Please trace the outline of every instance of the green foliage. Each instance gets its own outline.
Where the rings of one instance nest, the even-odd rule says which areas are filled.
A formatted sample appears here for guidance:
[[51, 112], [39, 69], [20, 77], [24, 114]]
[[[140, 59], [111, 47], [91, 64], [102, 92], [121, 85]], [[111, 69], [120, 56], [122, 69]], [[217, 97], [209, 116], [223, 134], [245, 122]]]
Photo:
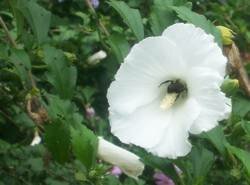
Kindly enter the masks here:
[[181, 7], [172, 7], [172, 8], [178, 15], [178, 17], [185, 21], [186, 21], [195, 25], [201, 28], [208, 33], [212, 34], [215, 38], [215, 40], [221, 47], [222, 43], [221, 36], [219, 31], [214, 25], [211, 21], [207, 20], [205, 16], [201, 15], [198, 14], [190, 10], [189, 8], [180, 6]]
[[96, 137], [93, 132], [88, 129], [83, 125], [79, 125], [79, 129], [78, 127], [77, 129], [71, 128], [71, 139], [73, 150], [73, 152], [78, 159], [85, 165], [87, 169], [89, 169], [94, 166], [96, 158], [97, 149], [98, 143], [98, 141]]
[[135, 9], [130, 8], [127, 4], [122, 1], [110, 1], [109, 3], [120, 15], [123, 19], [124, 21], [129, 27], [131, 29], [138, 40], [142, 40], [144, 37], [144, 30], [141, 16], [139, 11]]
[[[79, 185], [138, 185], [155, 184], [153, 177], [155, 171], [161, 171], [175, 181], [175, 184], [192, 185], [204, 185], [219, 184], [232, 185], [236, 184], [243, 185], [250, 184], [250, 160], [249, 156], [250, 126], [250, 101], [243, 89], [230, 80], [231, 76], [222, 86], [222, 90], [232, 98], [232, 116], [227, 120], [221, 121], [219, 126], [205, 133], [189, 136], [193, 149], [189, 155], [173, 160], [156, 157], [135, 146], [124, 146], [111, 134], [108, 121], [108, 104], [106, 98], [107, 89], [115, 73], [133, 45], [144, 38], [153, 35], [161, 35], [164, 29], [176, 22], [189, 22], [203, 29], [214, 36], [219, 45], [221, 45], [220, 35], [215, 25], [221, 25], [228, 26], [237, 33], [235, 40], [246, 56], [250, 45], [249, 18], [250, 3], [246, 0], [208, 1], [193, 1], [193, 4], [185, 0], [154, 0], [150, 1], [138, 0], [110, 1], [106, 3], [100, 0], [100, 7], [91, 10], [84, 1], [77, 1], [11, 0], [9, 1], [0, 1], [0, 15], [9, 30], [9, 35], [0, 29], [0, 155], [0, 184]], [[98, 135], [102, 135], [114, 143], [135, 152], [147, 166], [138, 181], [122, 175], [118, 178], [110, 173], [111, 166], [97, 159]], [[88, 58], [100, 50], [104, 50], [108, 57], [93, 65], [88, 64]], [[41, 144], [34, 146], [29, 146], [37, 129], [42, 140]], [[34, 115], [46, 118], [41, 123], [34, 119]], [[31, 110], [28, 110], [28, 102], [32, 97], [38, 100], [31, 102]], [[47, 115], [40, 110], [41, 106], [46, 110]], [[181, 169], [181, 174], [176, 170], [175, 165]], [[246, 64], [246, 68], [249, 74], [250, 65]], [[11, 43], [9, 36], [14, 40], [16, 45]]]
[[48, 33], [50, 26], [51, 13], [36, 3], [32, 1], [24, 0], [17, 0], [17, 6], [19, 10], [23, 15], [31, 27], [34, 34], [35, 35], [38, 42], [40, 44], [47, 41], [48, 39]]
[[45, 46], [44, 49], [44, 62], [47, 64], [48, 68], [47, 78], [50, 83], [52, 84], [55, 89], [55, 93], [60, 95], [59, 96], [63, 99], [69, 99], [73, 96], [74, 88], [76, 83], [77, 73], [76, 68], [67, 63], [66, 59], [62, 51], [49, 46]]
[[69, 157], [70, 151], [70, 133], [69, 126], [67, 126], [64, 122], [59, 119], [51, 122], [50, 124], [46, 126], [45, 131], [45, 141], [46, 145], [52, 154], [53, 156], [58, 162], [63, 163], [67, 161]]

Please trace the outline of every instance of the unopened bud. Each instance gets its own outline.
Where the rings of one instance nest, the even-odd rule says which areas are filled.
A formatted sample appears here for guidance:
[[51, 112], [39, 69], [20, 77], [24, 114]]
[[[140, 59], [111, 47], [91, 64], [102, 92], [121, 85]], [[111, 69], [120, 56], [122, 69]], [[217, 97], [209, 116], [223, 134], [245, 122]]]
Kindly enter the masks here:
[[234, 35], [235, 33], [230, 29], [226, 27], [222, 26], [217, 26], [217, 27], [219, 30], [221, 34], [222, 38], [223, 45], [231, 45], [233, 42]]
[[97, 52], [91, 56], [87, 59], [87, 63], [91, 65], [95, 65], [99, 63], [100, 61], [101, 60], [107, 57], [107, 53], [105, 51], [101, 50], [98, 52]]
[[236, 79], [225, 79], [221, 87], [221, 90], [228, 95], [232, 95], [237, 89], [238, 91], [239, 85], [239, 81]]

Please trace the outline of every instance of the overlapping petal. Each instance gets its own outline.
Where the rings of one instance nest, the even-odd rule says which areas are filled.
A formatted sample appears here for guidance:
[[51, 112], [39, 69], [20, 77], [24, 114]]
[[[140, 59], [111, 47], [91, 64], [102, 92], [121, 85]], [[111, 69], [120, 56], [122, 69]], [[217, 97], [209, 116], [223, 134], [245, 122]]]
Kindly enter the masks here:
[[[207, 34], [201, 29], [189, 24], [178, 23], [165, 30], [162, 36], [156, 37], [149, 37], [140, 42], [133, 47], [118, 71], [108, 91], [111, 131], [115, 135], [123, 142], [129, 144], [134, 144], [143, 147], [154, 154], [163, 157], [175, 158], [179, 156], [184, 156], [190, 151], [191, 145], [188, 140], [189, 133], [197, 134], [211, 129], [217, 125], [219, 121], [227, 117], [231, 110], [230, 100], [219, 90], [225, 74], [226, 59], [223, 55], [221, 50], [214, 41], [213, 36]], [[175, 105], [166, 110], [160, 108], [161, 102], [167, 92], [167, 85], [159, 86], [163, 81], [179, 79], [186, 83], [187, 89], [185, 98], [181, 97], [181, 101], [178, 100]]]
[[180, 53], [182, 53], [185, 60], [190, 66], [194, 66], [207, 67], [212, 69], [218, 71], [221, 76], [225, 76], [225, 66], [227, 61], [226, 57], [223, 56], [222, 51], [214, 40], [213, 36], [205, 33], [205, 31], [191, 24], [178, 23], [169, 27], [164, 31], [162, 35], [168, 38], [177, 45]]

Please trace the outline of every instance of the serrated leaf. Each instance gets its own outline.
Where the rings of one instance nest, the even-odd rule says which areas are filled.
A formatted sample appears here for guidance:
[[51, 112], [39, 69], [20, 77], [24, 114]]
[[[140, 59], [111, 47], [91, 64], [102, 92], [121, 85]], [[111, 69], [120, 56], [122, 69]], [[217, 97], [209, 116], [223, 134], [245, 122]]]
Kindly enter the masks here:
[[93, 132], [83, 125], [82, 124], [75, 128], [71, 127], [71, 137], [72, 149], [74, 154], [77, 158], [79, 160], [83, 163], [88, 170], [89, 170], [94, 166], [96, 158], [97, 148], [98, 144], [98, 140], [96, 136], [95, 136]]
[[45, 130], [45, 142], [47, 147], [52, 154], [52, 155], [58, 162], [63, 163], [67, 161], [69, 157], [70, 151], [70, 133], [69, 126], [66, 125], [62, 120], [58, 119], [57, 119], [46, 125]]
[[115, 55], [117, 60], [120, 62], [118, 63], [122, 63], [124, 58], [125, 58], [129, 51], [130, 46], [129, 45], [129, 44], [125, 38], [124, 37], [124, 36], [116, 34], [117, 35], [111, 35], [109, 38], [109, 44], [111, 47], [111, 48]]
[[212, 165], [214, 161], [214, 157], [213, 153], [208, 150], [204, 148], [202, 148], [194, 147], [191, 152], [190, 155], [193, 171], [193, 182], [196, 182], [192, 184], [203, 184], [203, 180], [204, 181], [207, 174], [212, 166]]
[[130, 8], [125, 2], [121, 1], [113, 1], [113, 0], [109, 2], [109, 6], [110, 4], [120, 15], [123, 19], [126, 24], [127, 24], [134, 34], [138, 40], [138, 41], [143, 39], [144, 37], [144, 29], [142, 19], [140, 13], [137, 9]]
[[19, 0], [17, 6], [18, 8], [22, 13], [25, 18], [31, 27], [37, 39], [39, 44], [40, 44], [47, 41], [48, 39], [48, 32], [50, 27], [51, 13], [45, 9], [41, 6], [36, 3], [35, 1]]
[[55, 48], [49, 46], [45, 46], [44, 49], [44, 57], [45, 55], [44, 61], [48, 66], [48, 70], [47, 77], [48, 81], [52, 84], [57, 94], [63, 99], [70, 99], [73, 95], [77, 77], [77, 71], [75, 67], [71, 66], [68, 64], [62, 51]]
[[178, 177], [172, 161], [169, 160], [165, 158], [161, 158], [153, 155], [139, 148], [134, 151], [140, 158], [144, 164], [149, 166], [153, 168], [161, 170], [162, 172], [169, 175], [175, 181], [177, 181]]
[[29, 79], [28, 72], [31, 68], [31, 63], [28, 54], [23, 50], [13, 49], [12, 51], [11, 49], [11, 54], [10, 59], [11, 63], [15, 66], [15, 72], [19, 77], [23, 83], [28, 83]]
[[221, 126], [218, 126], [208, 132], [206, 132], [202, 133], [201, 137], [208, 139], [221, 154], [224, 155], [226, 154], [226, 147], [225, 147], [227, 143], [228, 143], [224, 134], [223, 129]]
[[174, 23], [177, 18], [176, 14], [174, 12], [169, 6], [182, 6], [186, 4], [186, 1], [184, 0], [167, 0], [169, 1], [163, 0], [155, 0], [150, 15], [149, 22], [151, 26], [151, 30], [152, 30], [154, 35], [159, 35], [169, 26]]
[[244, 96], [239, 94], [239, 95], [233, 97], [232, 100], [232, 111], [233, 115], [236, 115], [241, 117], [242, 118], [246, 116], [250, 111], [250, 102], [249, 98], [244, 97]]
[[194, 12], [188, 8], [184, 6], [177, 7], [175, 6], [171, 6], [171, 7], [177, 14], [179, 18], [183, 20], [193, 24], [198, 27], [202, 28], [206, 33], [211, 34], [215, 37], [215, 41], [217, 42], [219, 46], [222, 46], [222, 42], [221, 35], [219, 31], [214, 25], [211, 21], [208, 20], [205, 16], [198, 14]]
[[242, 127], [246, 133], [250, 136], [250, 121], [243, 120], [239, 123], [241, 123]]
[[239, 159], [245, 167], [249, 175], [250, 175], [250, 153], [244, 150], [233, 146], [228, 144], [227, 147], [227, 149]]

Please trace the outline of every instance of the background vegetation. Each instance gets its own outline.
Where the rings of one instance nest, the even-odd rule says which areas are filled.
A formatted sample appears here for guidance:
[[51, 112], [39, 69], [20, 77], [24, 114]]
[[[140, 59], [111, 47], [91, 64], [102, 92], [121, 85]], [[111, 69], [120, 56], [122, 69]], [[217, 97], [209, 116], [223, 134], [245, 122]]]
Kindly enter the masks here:
[[[0, 2], [1, 27], [0, 32], [0, 185], [63, 185], [116, 184], [133, 185], [154, 184], [153, 175], [157, 169], [163, 172], [170, 177], [178, 184], [196, 185], [205, 184], [245, 185], [250, 184], [250, 117], [250, 100], [242, 89], [231, 89], [226, 93], [233, 99], [233, 111], [229, 120], [222, 122], [220, 126], [207, 133], [190, 137], [194, 146], [192, 152], [186, 157], [176, 160], [163, 159], [152, 156], [138, 147], [122, 145], [116, 138], [111, 135], [108, 120], [108, 106], [106, 96], [107, 89], [115, 74], [120, 64], [132, 45], [147, 36], [158, 35], [168, 26], [178, 21], [187, 21], [200, 26], [208, 32], [213, 32], [220, 45], [220, 36], [213, 24], [226, 26], [232, 29], [236, 34], [235, 41], [240, 48], [247, 69], [250, 74], [249, 56], [250, 46], [250, 0], [203, 0], [188, 2], [184, 0], [141, 0], [109, 1], [100, 0], [99, 5], [87, 0], [8, 0]], [[134, 180], [123, 175], [118, 178], [110, 173], [111, 166], [96, 159], [95, 135], [102, 136], [116, 144], [128, 149], [138, 154], [147, 166], [139, 181]], [[100, 60], [91, 60], [90, 56], [103, 49], [107, 54], [107, 58]], [[34, 146], [29, 146], [37, 130], [42, 138], [42, 144]], [[184, 172], [180, 175], [174, 169], [174, 163]], [[202, 16], [193, 13], [190, 9], [209, 18], [211, 23]], [[90, 136], [85, 138], [82, 134]]]

